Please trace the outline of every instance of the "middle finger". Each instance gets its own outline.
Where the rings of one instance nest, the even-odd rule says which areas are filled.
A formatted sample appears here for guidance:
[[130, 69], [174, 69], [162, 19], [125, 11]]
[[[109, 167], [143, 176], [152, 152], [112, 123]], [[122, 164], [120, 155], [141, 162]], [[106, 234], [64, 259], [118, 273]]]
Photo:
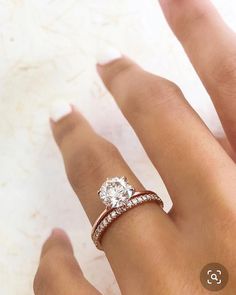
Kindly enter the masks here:
[[187, 216], [191, 217], [195, 214], [203, 213], [212, 203], [221, 201], [221, 196], [220, 192], [225, 189], [225, 183], [221, 180], [231, 178], [231, 174], [235, 175], [234, 170], [234, 165], [232, 161], [197, 114], [191, 107], [185, 99], [179, 88], [171, 82], [148, 73], [128, 59], [117, 54], [117, 59], [98, 66], [98, 70], [105, 84], [115, 98], [119, 106], [126, 117], [133, 127], [152, 161], [162, 177], [165, 183], [174, 203], [174, 210], [181, 216]]

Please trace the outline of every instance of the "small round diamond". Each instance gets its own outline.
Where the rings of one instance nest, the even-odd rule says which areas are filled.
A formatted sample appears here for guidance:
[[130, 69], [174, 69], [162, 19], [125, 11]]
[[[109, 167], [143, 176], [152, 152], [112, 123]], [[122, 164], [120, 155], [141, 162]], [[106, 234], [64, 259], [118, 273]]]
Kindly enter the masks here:
[[128, 202], [129, 199], [133, 196], [134, 192], [134, 188], [130, 185], [125, 177], [113, 177], [115, 178], [107, 179], [107, 180], [101, 187], [101, 188], [98, 193], [101, 199], [106, 206], [110, 208], [116, 208], [120, 207]]
[[138, 201], [137, 199], [133, 199], [132, 201], [134, 205], [137, 205]]
[[112, 219], [113, 218], [116, 218], [117, 214], [116, 211], [113, 211], [111, 214]]
[[117, 208], [119, 209], [116, 209], [117, 214], [121, 214], [123, 212], [122, 208]]
[[103, 228], [102, 224], [101, 223], [98, 227], [98, 229], [97, 229], [99, 233], [102, 232]]
[[127, 205], [130, 209], [132, 206], [132, 202], [130, 200], [127, 204]]

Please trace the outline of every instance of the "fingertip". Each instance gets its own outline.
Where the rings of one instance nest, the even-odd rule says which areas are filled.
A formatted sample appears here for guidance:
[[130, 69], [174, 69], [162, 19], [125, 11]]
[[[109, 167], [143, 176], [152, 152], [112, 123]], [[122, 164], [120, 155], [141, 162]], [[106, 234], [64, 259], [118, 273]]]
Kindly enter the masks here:
[[60, 238], [64, 239], [69, 240], [69, 238], [67, 234], [63, 229], [59, 228], [54, 228], [51, 233], [50, 237], [55, 238]]
[[[135, 71], [141, 69], [138, 65], [125, 55], [122, 55], [120, 58], [116, 59], [111, 62], [104, 65], [97, 64], [97, 71], [105, 86], [111, 93], [116, 99], [114, 87], [118, 85], [123, 85], [122, 89], [126, 89], [128, 87], [130, 79], [132, 79], [132, 74], [135, 74]], [[119, 83], [114, 83], [117, 81]]]
[[105, 66], [110, 64], [113, 62], [122, 58], [122, 55], [120, 51], [119, 50], [112, 47], [108, 47], [101, 49], [97, 54], [97, 64], [100, 69]]
[[54, 228], [51, 233], [45, 242], [42, 248], [41, 256], [41, 260], [45, 255], [45, 254], [49, 252], [50, 251], [57, 250], [55, 251], [62, 250], [68, 252], [72, 254], [73, 254], [73, 248], [69, 237], [67, 233], [63, 230], [59, 228]]
[[52, 104], [50, 112], [50, 117], [53, 122], [56, 123], [58, 122], [72, 113], [72, 108], [71, 104], [68, 103], [63, 101], [57, 101]]
[[64, 121], [68, 121], [66, 120], [74, 114], [72, 113], [79, 112], [73, 104], [62, 101], [58, 101], [56, 102], [55, 102], [51, 105], [49, 113], [49, 123], [52, 130], [53, 132], [54, 130], [54, 129], [63, 124]]
[[101, 78], [102, 76], [104, 67], [98, 64], [96, 64], [96, 68], [98, 73]]
[[[51, 118], [50, 119], [50, 124], [54, 139], [61, 150], [62, 150], [62, 143], [65, 143], [66, 147], [69, 142], [72, 148], [76, 144], [74, 143], [80, 142], [80, 139], [90, 137], [91, 133], [95, 134], [94, 133], [93, 129], [87, 120], [84, 116], [78, 109], [75, 105], [71, 104], [70, 105], [70, 112], [68, 113], [65, 112], [63, 116], [58, 120], [56, 121]], [[68, 139], [65, 142], [64, 139]], [[72, 141], [77, 141], [75, 142], [70, 142]], [[61, 113], [62, 115], [62, 110]]]

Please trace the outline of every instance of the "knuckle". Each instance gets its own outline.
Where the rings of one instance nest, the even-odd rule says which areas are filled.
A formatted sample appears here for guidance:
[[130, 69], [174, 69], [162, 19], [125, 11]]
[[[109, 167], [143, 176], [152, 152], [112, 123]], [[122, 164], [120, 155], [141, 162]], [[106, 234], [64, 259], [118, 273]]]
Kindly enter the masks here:
[[182, 96], [182, 92], [178, 85], [170, 81], [166, 80], [163, 83], [162, 87], [160, 87], [160, 91], [159, 89], [160, 94], [167, 97], [167, 101], [174, 99], [181, 94]]
[[177, 36], [180, 40], [186, 44], [190, 44], [191, 45], [196, 28], [199, 28], [199, 25], [205, 24], [209, 21], [209, 17], [212, 13], [210, 9], [206, 9], [203, 5], [194, 5], [194, 9], [191, 9], [189, 5], [189, 0], [181, 0], [174, 3], [175, 2], [168, 3], [168, 1], [163, 1], [163, 6], [169, 8], [165, 8], [165, 12], [167, 17], [170, 24], [174, 29]]
[[120, 155], [118, 149], [112, 144], [99, 136], [95, 136], [97, 137], [89, 142], [84, 143], [83, 146], [76, 150], [76, 147], [74, 153], [71, 153], [70, 157], [67, 161], [66, 170], [67, 168], [67, 174], [69, 181], [74, 189], [77, 189], [77, 186], [82, 183], [84, 178], [89, 177], [97, 176], [101, 171], [106, 170], [108, 165], [112, 165], [113, 160], [117, 159], [117, 155]]
[[163, 78], [157, 77], [152, 75], [147, 79], [146, 87], [142, 87], [141, 85], [136, 87], [136, 91], [126, 99], [125, 110], [132, 112], [132, 116], [143, 114], [153, 112], [157, 113], [167, 107], [171, 104], [173, 106], [178, 100], [177, 98], [182, 95], [180, 88], [174, 83]]

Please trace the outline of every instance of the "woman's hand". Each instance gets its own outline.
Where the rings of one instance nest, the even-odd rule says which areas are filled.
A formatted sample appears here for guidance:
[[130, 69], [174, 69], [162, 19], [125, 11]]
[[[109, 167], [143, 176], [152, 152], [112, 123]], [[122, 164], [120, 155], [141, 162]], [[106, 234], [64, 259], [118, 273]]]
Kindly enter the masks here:
[[[236, 167], [233, 160], [214, 137], [185, 99], [180, 89], [171, 82], [146, 72], [127, 58], [121, 57], [98, 66], [98, 70], [105, 84], [114, 97], [121, 110], [132, 126], [157, 170], [162, 177], [173, 201], [173, 208], [168, 215], [159, 207], [154, 204], [144, 204], [125, 213], [109, 227], [102, 241], [102, 245], [116, 277], [122, 294], [146, 295], [167, 294], [210, 294], [200, 283], [200, 272], [207, 263], [216, 262], [225, 266], [229, 274], [229, 281], [221, 294], [236, 294], [236, 249], [235, 245], [236, 227]], [[212, 5], [206, 0], [161, 0], [161, 5], [171, 27], [182, 44], [214, 103], [231, 146], [229, 150], [233, 158], [236, 149], [236, 38], [234, 33], [225, 25]], [[74, 108], [68, 108], [60, 119], [52, 121], [52, 128], [55, 139], [62, 153], [70, 183], [77, 194], [92, 225], [104, 208], [97, 195], [97, 190], [107, 177], [125, 175], [137, 190], [144, 190], [143, 186], [125, 162], [117, 149], [111, 144], [94, 132], [84, 117]], [[39, 268], [35, 280], [34, 289], [36, 295], [65, 295], [100, 294], [84, 277], [80, 268], [74, 257], [71, 242], [62, 230], [55, 230], [43, 247]]]

